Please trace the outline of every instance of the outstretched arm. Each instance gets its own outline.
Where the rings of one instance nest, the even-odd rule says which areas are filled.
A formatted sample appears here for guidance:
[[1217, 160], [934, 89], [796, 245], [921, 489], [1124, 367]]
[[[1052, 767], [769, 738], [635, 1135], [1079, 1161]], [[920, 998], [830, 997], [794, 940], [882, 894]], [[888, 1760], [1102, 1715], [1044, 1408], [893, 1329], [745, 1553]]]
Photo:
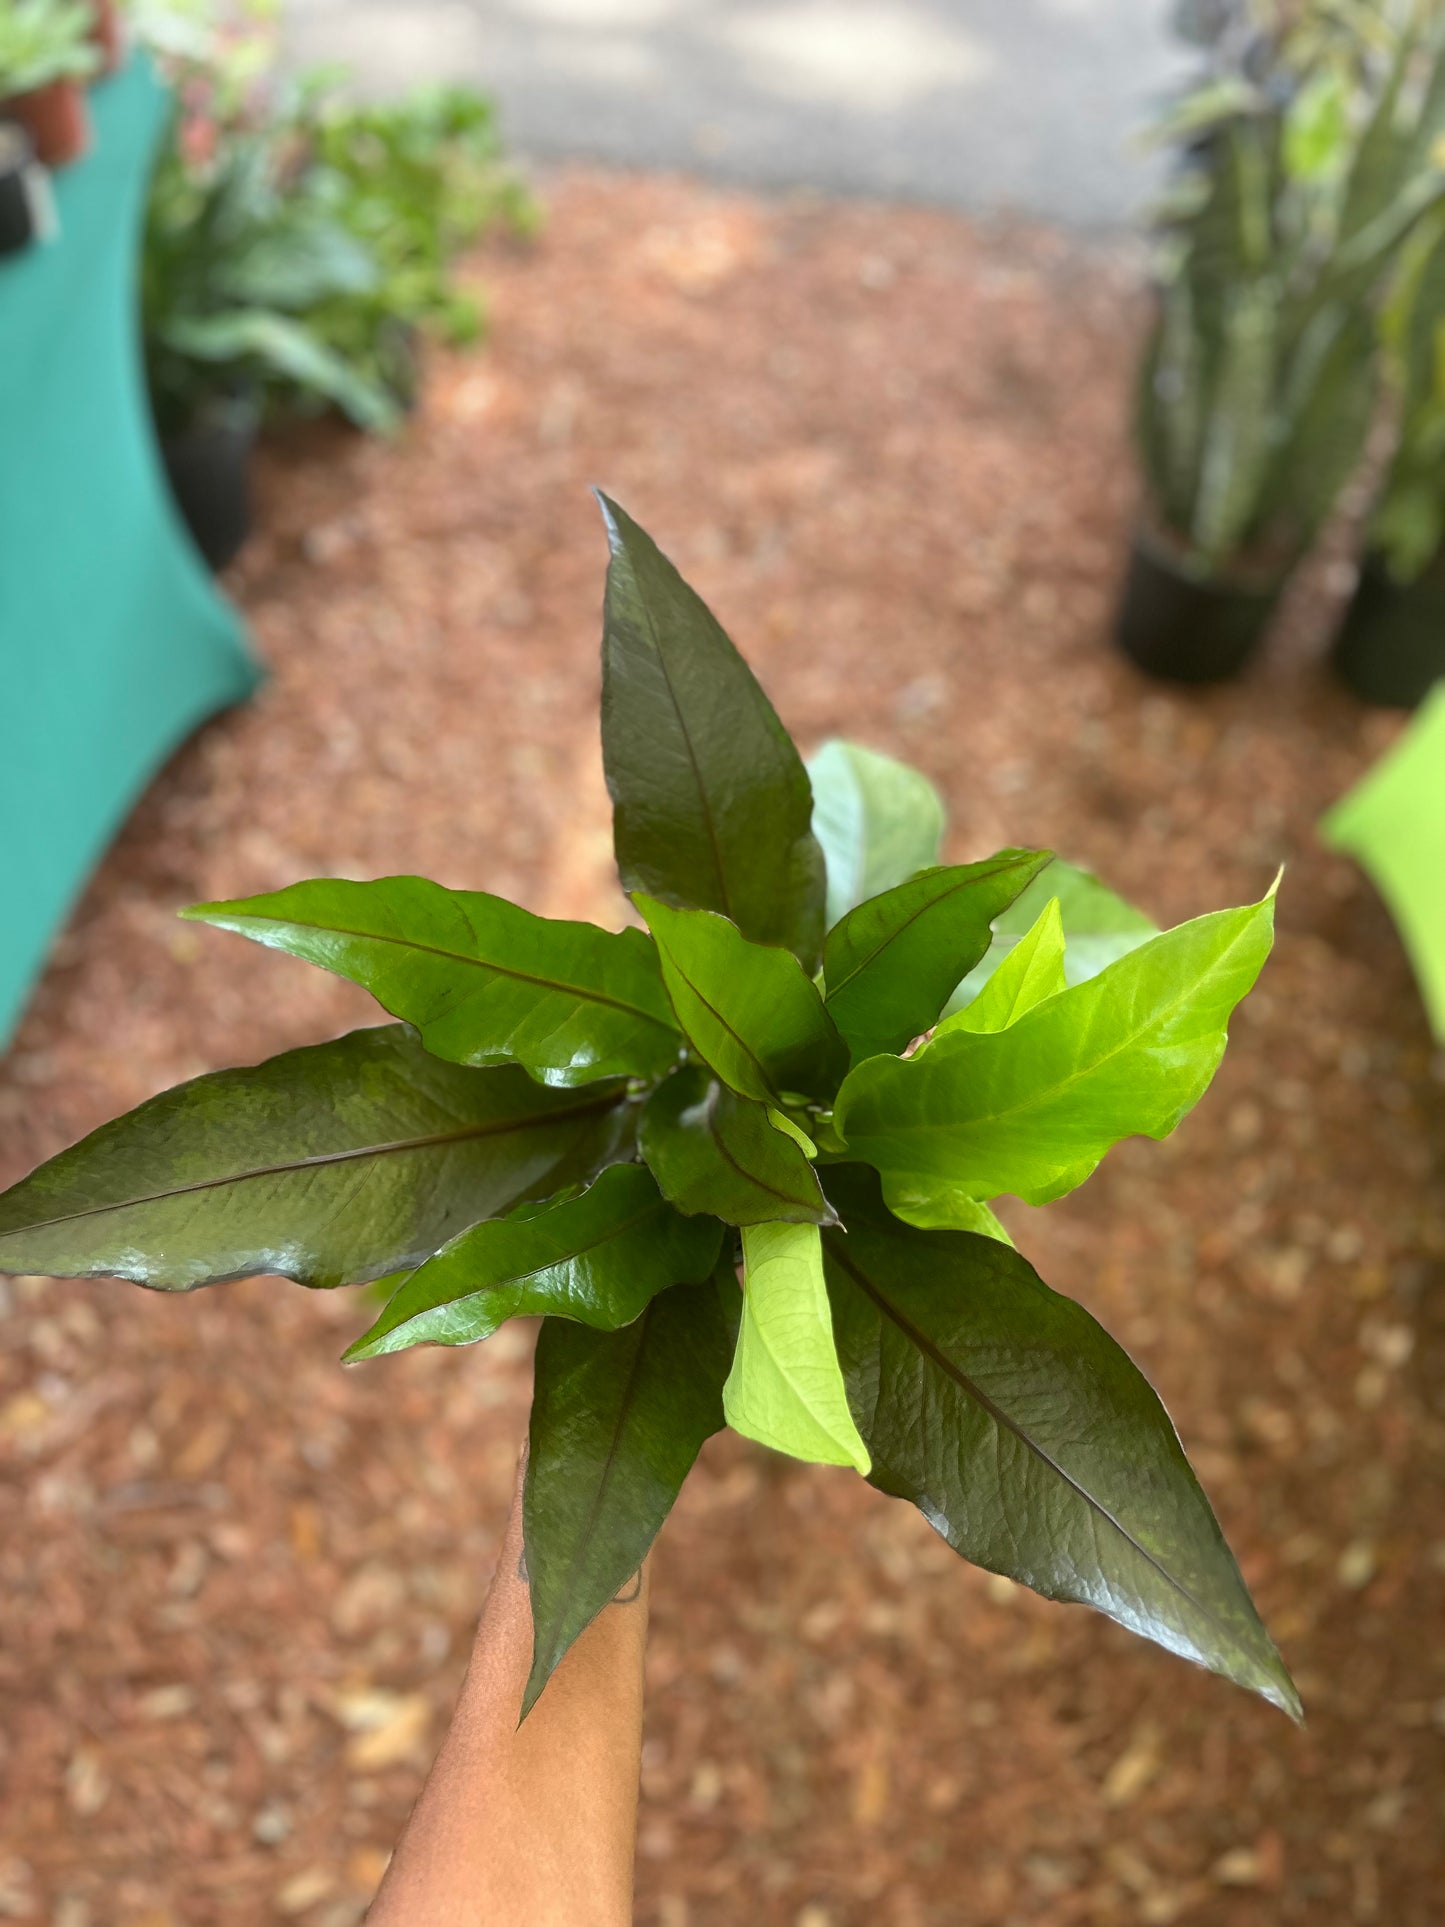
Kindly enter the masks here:
[[522, 1549], [523, 1458], [504, 1542], [452, 1723], [368, 1917], [370, 1927], [624, 1927], [631, 1921], [648, 1585], [647, 1569], [574, 1643], [523, 1726], [516, 1723], [532, 1655], [532, 1628]]

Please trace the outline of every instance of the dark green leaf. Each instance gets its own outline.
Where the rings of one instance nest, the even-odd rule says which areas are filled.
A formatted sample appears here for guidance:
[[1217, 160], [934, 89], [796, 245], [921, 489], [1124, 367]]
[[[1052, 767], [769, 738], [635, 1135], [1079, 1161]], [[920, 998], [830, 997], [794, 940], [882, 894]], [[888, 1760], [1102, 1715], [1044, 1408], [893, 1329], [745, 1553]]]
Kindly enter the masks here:
[[256, 1067], [208, 1075], [165, 1092], [61, 1153], [0, 1198], [0, 1270], [65, 1275], [113, 1274], [155, 1288], [182, 1290], [260, 1272], [321, 1286], [363, 1281], [424, 1260], [459, 1229], [530, 1196], [543, 1195], [610, 1162], [629, 1116], [616, 1085], [578, 1094], [544, 1090], [517, 1068], [465, 1070], [433, 1058], [402, 1026], [387, 1026], [286, 1053]]
[[547, 1318], [539, 1336], [524, 1499], [524, 1541], [534, 1623], [534, 1658], [521, 1710], [529, 1712], [557, 1664], [578, 1635], [638, 1572], [704, 1441], [724, 1425], [720, 1392], [731, 1362], [738, 1293], [730, 1266], [720, 1266], [715, 1281], [699, 1286], [679, 1285], [655, 1297], [635, 1322], [614, 1333], [600, 1333], [567, 1320]]
[[640, 1132], [641, 1151], [665, 1195], [684, 1213], [708, 1213], [737, 1226], [775, 1221], [825, 1223], [833, 1217], [810, 1162], [796, 1141], [770, 1121], [766, 1107], [732, 1092], [701, 1067], [691, 1065], [663, 1081], [647, 1103]]
[[827, 922], [832, 925], [858, 904], [895, 886], [920, 870], [936, 864], [945, 821], [943, 802], [930, 782], [919, 772], [892, 758], [850, 742], [834, 739], [821, 746], [807, 765], [814, 796], [813, 829], [825, 855], [827, 882]]
[[853, 1411], [872, 1458], [871, 1483], [911, 1502], [962, 1556], [1052, 1598], [1089, 1604], [1153, 1641], [1257, 1692], [1298, 1719], [1300, 1704], [1161, 1403], [1138, 1369], [1082, 1307], [1048, 1289], [1016, 1251], [992, 1239], [963, 1232], [919, 1232], [898, 1224], [883, 1208], [874, 1176], [854, 1166], [840, 1171], [839, 1203], [848, 1230], [823, 1233], [838, 1350]]
[[1229, 1015], [1254, 982], [1271, 947], [1273, 892], [1259, 904], [1204, 915], [1149, 941], [1092, 979], [1041, 1002], [1008, 1028], [991, 1034], [949, 1030], [912, 1060], [878, 1057], [852, 1071], [838, 1095], [835, 1126], [853, 1156], [881, 1171], [890, 1205], [915, 1225], [953, 1224], [954, 1202], [1013, 1194], [1033, 1204], [1047, 1203], [1083, 1182], [1112, 1145], [1130, 1134], [1166, 1137], [1208, 1086], [1225, 1048]]
[[811, 971], [816, 969], [824, 922], [824, 860], [811, 828], [812, 799], [806, 771], [786, 732], [746, 664], [708, 609], [636, 523], [603, 495], [611, 555], [607, 581], [603, 647], [602, 740], [607, 783], [613, 801], [616, 856], [624, 887], [678, 906], [710, 909], [728, 917], [754, 942], [790, 948]]
[[847, 1051], [814, 985], [790, 951], [749, 942], [728, 919], [710, 911], [674, 909], [639, 894], [634, 899], [658, 942], [665, 985], [679, 1024], [698, 1053], [732, 1090], [768, 1105], [785, 1092], [833, 1092], [847, 1064]]
[[675, 1062], [681, 1047], [660, 975], [655, 946], [635, 928], [613, 934], [588, 923], [546, 920], [492, 894], [450, 891], [422, 877], [397, 876], [369, 882], [319, 879], [256, 898], [200, 905], [184, 913], [296, 955], [361, 984], [392, 1014], [418, 1026], [427, 1050], [455, 1062], [482, 1067], [515, 1061], [544, 1083], [566, 1087], [625, 1074], [656, 1080]]
[[991, 924], [1050, 860], [1049, 853], [1008, 850], [980, 863], [931, 869], [853, 909], [826, 937], [824, 972], [827, 1008], [858, 1061], [879, 1053], [896, 1052], [933, 1025], [953, 989], [990, 946]]
[[344, 1354], [349, 1361], [395, 1352], [419, 1343], [464, 1345], [488, 1338], [510, 1317], [532, 1315], [568, 1316], [601, 1330], [613, 1330], [634, 1320], [659, 1290], [707, 1277], [718, 1255], [722, 1227], [714, 1219], [681, 1217], [662, 1197], [650, 1172], [637, 1164], [617, 1164], [604, 1171], [582, 1195], [538, 1212], [480, 1223], [465, 1230], [402, 1282], [373, 1327]]

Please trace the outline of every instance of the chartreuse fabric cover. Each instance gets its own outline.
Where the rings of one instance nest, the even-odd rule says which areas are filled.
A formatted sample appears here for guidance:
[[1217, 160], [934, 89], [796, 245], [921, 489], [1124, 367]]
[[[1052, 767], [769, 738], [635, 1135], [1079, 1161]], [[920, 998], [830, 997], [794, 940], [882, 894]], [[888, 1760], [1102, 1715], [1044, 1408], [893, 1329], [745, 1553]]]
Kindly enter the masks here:
[[1433, 1032], [1445, 1042], [1445, 683], [1439, 682], [1408, 728], [1374, 769], [1322, 820], [1321, 833], [1332, 846], [1355, 857], [1375, 883], [1396, 921], [1419, 981]]
[[96, 136], [91, 154], [56, 180], [60, 240], [0, 259], [0, 859], [0, 1046], [8, 1036], [57, 928], [144, 784], [174, 747], [209, 714], [248, 695], [259, 679], [239, 619], [214, 588], [170, 500], [147, 404], [138, 323], [138, 249], [150, 168], [168, 113], [167, 97], [149, 65], [138, 59], [91, 91]]

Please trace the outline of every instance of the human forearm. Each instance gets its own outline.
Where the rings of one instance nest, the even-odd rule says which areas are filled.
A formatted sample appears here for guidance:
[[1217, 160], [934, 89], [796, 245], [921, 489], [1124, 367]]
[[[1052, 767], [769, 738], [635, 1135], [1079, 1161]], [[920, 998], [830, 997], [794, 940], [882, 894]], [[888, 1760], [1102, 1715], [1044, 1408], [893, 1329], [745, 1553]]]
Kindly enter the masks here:
[[516, 1723], [533, 1651], [530, 1604], [523, 1572], [520, 1487], [453, 1721], [369, 1916], [371, 1927], [465, 1927], [481, 1921], [501, 1927], [624, 1927], [630, 1922], [642, 1703], [642, 1671], [648, 1608], [646, 1572], [580, 1636], [522, 1727]]

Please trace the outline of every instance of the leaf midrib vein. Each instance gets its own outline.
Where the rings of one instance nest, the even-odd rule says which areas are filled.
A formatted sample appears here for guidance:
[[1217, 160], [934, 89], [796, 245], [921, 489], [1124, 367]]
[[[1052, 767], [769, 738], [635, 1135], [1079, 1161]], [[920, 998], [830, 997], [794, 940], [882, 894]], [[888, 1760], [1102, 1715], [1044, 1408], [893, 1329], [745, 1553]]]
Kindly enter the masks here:
[[719, 1083], [714, 1085], [707, 1104], [707, 1126], [714, 1145], [725, 1162], [743, 1179], [754, 1184], [783, 1203], [808, 1206], [812, 1202], [780, 1188], [759, 1174], [747, 1168], [734, 1154], [722, 1136], [716, 1113], [722, 1087]]
[[963, 890], [996, 876], [1017, 865], [1018, 859], [1001, 863], [984, 872], [974, 872], [959, 879], [946, 890], [922, 903], [907, 919], [880, 939], [873, 949], [860, 957], [851, 970], [835, 984], [829, 986], [826, 1001], [830, 1002], [865, 970], [871, 966], [884, 951], [899, 940], [919, 919]]
[[672, 1029], [666, 1020], [629, 1001], [591, 987], [545, 977], [480, 956], [473, 956], [410, 938], [330, 924], [305, 923], [298, 919], [248, 918], [238, 914], [234, 920], [238, 922], [252, 921], [280, 926], [290, 923], [298, 928], [362, 941], [388, 944], [488, 971], [547, 990], [563, 992], [636, 1016], [670, 1033]]
[[638, 600], [653, 651], [661, 671], [668, 698], [672, 705], [694, 779], [717, 880], [722, 907], [725, 914], [732, 916], [732, 898], [710, 796], [704, 782], [699, 759], [688, 723], [679, 700], [649, 602], [634, 568], [633, 572], [638, 588]]
[[569, 1565], [566, 1583], [559, 1593], [556, 1610], [547, 1623], [547, 1640], [544, 1648], [540, 1627], [536, 1628], [536, 1647], [550, 1655], [556, 1643], [557, 1628], [563, 1620], [580, 1570], [594, 1538], [620, 1451], [621, 1441], [635, 1400], [637, 1383], [642, 1366], [651, 1319], [658, 1300], [654, 1296], [637, 1321], [638, 1335], [605, 1457], [574, 1555]]
[[7, 1237], [43, 1231], [94, 1216], [163, 1202], [208, 1190], [366, 1158], [379, 1157], [526, 1130], [603, 1111], [620, 1101], [618, 1094], [606, 1098], [516, 1118], [490, 1120], [451, 1131], [316, 1154], [263, 1167], [256, 1167], [158, 1191], [88, 1207], [44, 1220], [0, 1228], [0, 1245]]
[[1074, 1477], [1031, 1435], [909, 1320], [840, 1248], [837, 1241], [830, 1241], [828, 1254], [909, 1341], [1000, 1427], [1011, 1434], [1062, 1480], [1145, 1561], [1165, 1583], [1224, 1636], [1235, 1650], [1240, 1650], [1237, 1635], [1124, 1526], [1114, 1513]]

